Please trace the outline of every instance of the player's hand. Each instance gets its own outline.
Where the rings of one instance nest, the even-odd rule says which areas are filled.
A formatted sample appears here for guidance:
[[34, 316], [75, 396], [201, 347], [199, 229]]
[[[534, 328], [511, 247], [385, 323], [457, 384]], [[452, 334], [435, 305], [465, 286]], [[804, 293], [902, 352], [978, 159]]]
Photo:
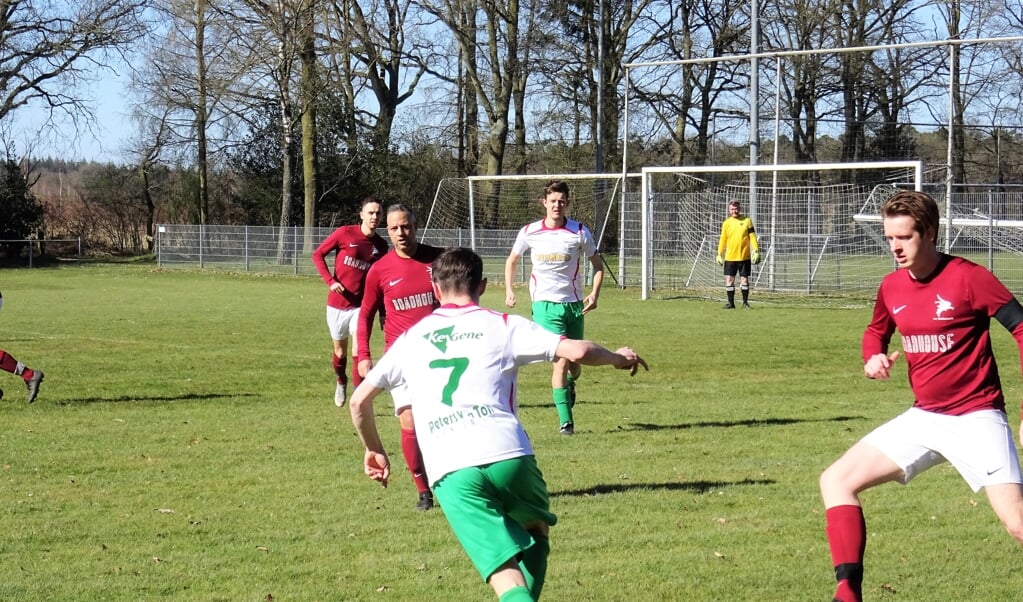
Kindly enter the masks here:
[[581, 313], [586, 314], [591, 311], [597, 308], [597, 297], [592, 294], [584, 298], [583, 302], [584, 304]]
[[720, 265], [724, 265], [724, 260], [723, 256], [719, 253], [716, 257], [716, 262]]
[[345, 290], [343, 286], [340, 282], [335, 281], [330, 284], [329, 289], [335, 293], [339, 294], [343, 294], [344, 290]]
[[373, 480], [379, 482], [386, 489], [390, 474], [390, 466], [389, 459], [386, 453], [366, 450], [364, 457], [364, 470], [366, 475]]
[[900, 355], [900, 351], [895, 351], [887, 356], [882, 353], [875, 354], [864, 364], [864, 373], [867, 378], [884, 380], [888, 380], [890, 376], [890, 370], [896, 360]]
[[753, 264], [760, 264], [762, 259], [762, 257], [759, 251], [760, 250], [754, 250], [751, 255], [751, 260]]
[[618, 349], [615, 353], [619, 356], [620, 360], [615, 366], [618, 369], [630, 369], [630, 376], [634, 376], [637, 372], [640, 365], [646, 370], [650, 370], [645, 360], [639, 356], [629, 347], [623, 347]]
[[505, 302], [507, 307], [514, 307], [516, 303], [516, 296], [513, 291], [509, 290], [506, 293], [506, 297]]
[[368, 359], [359, 360], [357, 368], [361, 377], [365, 378], [373, 366], [372, 360]]

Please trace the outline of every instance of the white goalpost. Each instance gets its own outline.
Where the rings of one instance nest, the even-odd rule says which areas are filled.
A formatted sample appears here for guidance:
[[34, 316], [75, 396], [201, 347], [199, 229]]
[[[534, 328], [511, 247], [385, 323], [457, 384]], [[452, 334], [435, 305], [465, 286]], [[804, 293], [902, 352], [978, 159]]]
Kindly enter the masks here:
[[[641, 229], [639, 260], [641, 298], [646, 299], [654, 288], [719, 290], [724, 280], [715, 261], [721, 222], [727, 217], [727, 201], [739, 199], [744, 213], [752, 217], [765, 261], [754, 269], [753, 286], [775, 291], [808, 292], [853, 291], [876, 286], [878, 276], [892, 269], [886, 248], [863, 219], [868, 199], [874, 198], [878, 204], [899, 189], [923, 187], [923, 167], [921, 161], [889, 161], [883, 162], [852, 163], [646, 167], [641, 170], [640, 214], [635, 224]], [[759, 183], [758, 173], [771, 173], [770, 182]]]

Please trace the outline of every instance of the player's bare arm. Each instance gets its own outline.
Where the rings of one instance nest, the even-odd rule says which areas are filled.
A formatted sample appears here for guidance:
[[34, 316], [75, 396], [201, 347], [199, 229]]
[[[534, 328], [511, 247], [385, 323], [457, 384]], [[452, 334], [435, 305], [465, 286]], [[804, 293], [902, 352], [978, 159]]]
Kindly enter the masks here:
[[377, 429], [373, 409], [373, 399], [384, 390], [364, 381], [353, 393], [350, 404], [350, 411], [353, 423], [365, 447], [364, 462], [364, 473], [373, 480], [380, 482], [383, 487], [387, 486], [390, 474], [390, 464]]
[[636, 375], [639, 365], [649, 371], [646, 361], [637, 354], [629, 347], [623, 347], [613, 352], [591, 341], [583, 340], [562, 339], [559, 343], [556, 352], [556, 356], [570, 361], [592, 366], [609, 365], [619, 369], [630, 369], [630, 375]]
[[514, 307], [516, 303], [516, 297], [513, 288], [515, 271], [519, 256], [515, 253], [511, 253], [506, 260], [504, 275], [505, 279], [505, 287], [506, 297], [505, 302], [508, 307]]
[[593, 282], [590, 294], [583, 299], [584, 303], [582, 313], [585, 314], [597, 308], [599, 295], [602, 285], [604, 272], [602, 259], [598, 253], [589, 258], [593, 269]]
[[864, 365], [864, 373], [867, 378], [883, 380], [888, 380], [890, 377], [890, 370], [896, 360], [900, 355], [900, 351], [895, 351], [888, 355], [881, 353], [871, 356]]

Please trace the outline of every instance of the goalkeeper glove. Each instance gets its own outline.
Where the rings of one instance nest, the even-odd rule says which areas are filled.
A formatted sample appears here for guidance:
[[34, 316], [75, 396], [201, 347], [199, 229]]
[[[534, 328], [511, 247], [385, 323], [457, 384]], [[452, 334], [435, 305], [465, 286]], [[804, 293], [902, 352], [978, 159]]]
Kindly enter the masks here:
[[751, 259], [753, 264], [758, 264], [760, 263], [762, 258], [760, 253], [759, 250], [754, 250], [751, 255]]
[[719, 253], [716, 257], [716, 262], [720, 265], [724, 265], [724, 260], [723, 256]]

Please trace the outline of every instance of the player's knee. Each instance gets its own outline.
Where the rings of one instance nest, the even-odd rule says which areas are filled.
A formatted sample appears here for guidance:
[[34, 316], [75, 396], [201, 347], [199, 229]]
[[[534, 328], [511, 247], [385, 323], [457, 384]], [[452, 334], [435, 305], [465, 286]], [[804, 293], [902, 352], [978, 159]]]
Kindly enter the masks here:
[[1002, 522], [1005, 529], [1015, 540], [1021, 544], [1023, 544], [1023, 512], [1016, 512], [1007, 517], [1002, 517]]
[[849, 488], [844, 473], [839, 465], [836, 463], [831, 465], [822, 472], [819, 478], [819, 488], [822, 496], [825, 500], [834, 495], [842, 493], [846, 493]]

